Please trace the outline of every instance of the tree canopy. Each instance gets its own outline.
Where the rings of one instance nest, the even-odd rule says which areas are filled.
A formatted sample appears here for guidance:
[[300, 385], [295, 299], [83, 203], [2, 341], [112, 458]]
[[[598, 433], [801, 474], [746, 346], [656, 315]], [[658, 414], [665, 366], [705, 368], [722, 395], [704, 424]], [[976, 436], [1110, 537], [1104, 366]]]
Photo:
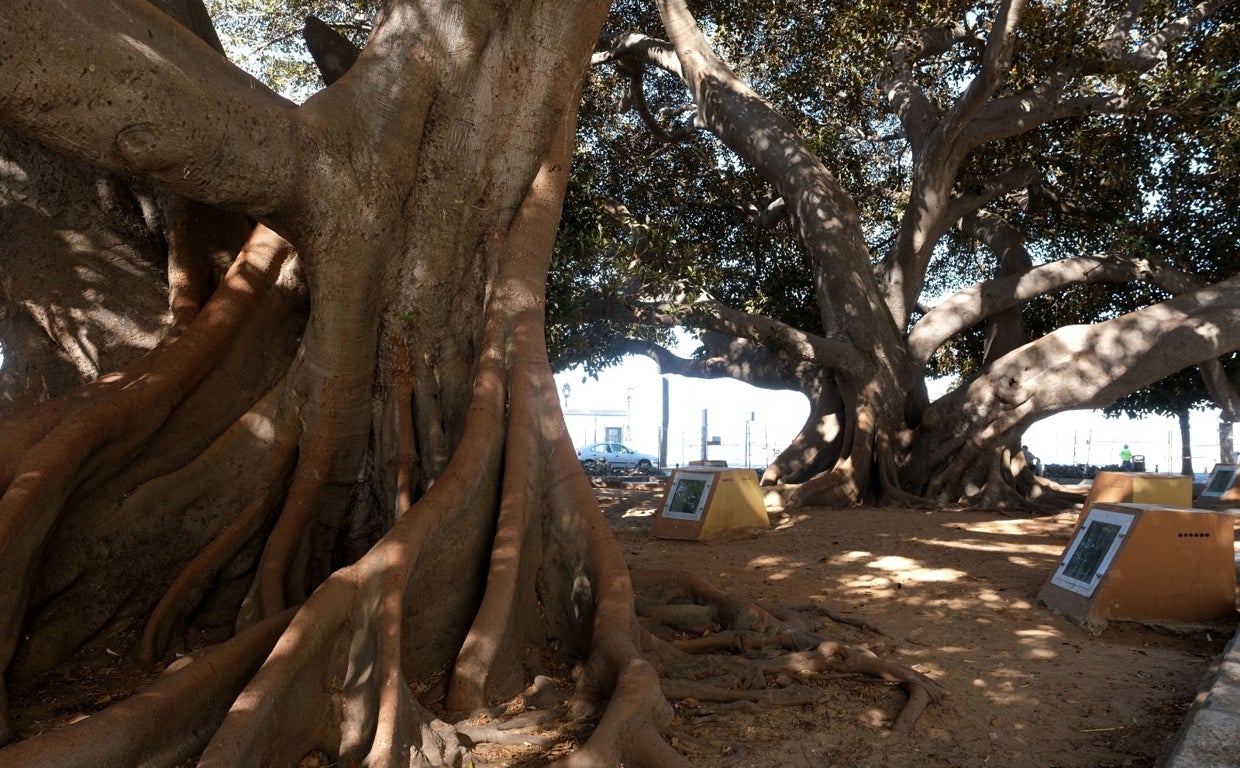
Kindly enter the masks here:
[[[566, 737], [566, 766], [683, 766], [668, 738], [669, 697], [723, 696], [802, 670], [860, 673], [900, 682], [907, 694], [891, 730], [907, 734], [940, 691], [924, 674], [822, 636], [805, 616], [748, 603], [691, 578], [629, 572], [571, 447], [551, 373], [553, 364], [600, 366], [637, 351], [682, 374], [725, 376], [803, 391], [812, 402], [810, 421], [763, 477], [791, 507], [928, 501], [1056, 509], [1076, 497], [1030, 473], [1016, 447], [1026, 425], [1061, 410], [1106, 406], [1196, 365], [1214, 402], [1236, 411], [1232, 356], [1240, 347], [1240, 275], [1236, 275], [1238, 5], [1224, 0], [1114, 4], [752, 4], [598, 4], [385, 1], [377, 6], [232, 3], [218, 25], [226, 40], [285, 8], [314, 10], [301, 32], [311, 56], [295, 54], [287, 20], [274, 20], [250, 53], [292, 100], [228, 62], [213, 20], [199, 0], [47, 0], [0, 5], [0, 274], [4, 368], [0, 398], [0, 763], [37, 766], [295, 765], [303, 761], [391, 766], [465, 765], [496, 743], [548, 750]], [[142, 676], [166, 664], [145, 691], [46, 734], [30, 726], [30, 699], [65, 663], [116, 644]], [[677, 326], [701, 332], [702, 353], [680, 360], [664, 344]], [[962, 385], [931, 402], [924, 381], [931, 372], [958, 371]], [[704, 638], [667, 642], [687, 612]]]
[[[352, 7], [333, 20], [308, 19], [302, 33], [324, 85], [293, 101], [231, 63], [201, 0], [53, 0], [0, 4], [0, 281], [5, 374], [0, 395], [0, 764], [37, 767], [368, 765], [372, 768], [451, 766], [565, 755], [564, 766], [687, 766], [669, 738], [673, 698], [765, 699], [767, 684], [810, 670], [896, 680], [908, 695], [889, 720], [893, 734], [906, 735], [941, 691], [925, 674], [820, 634], [820, 623], [796, 610], [769, 609], [676, 574], [630, 574], [566, 433], [546, 346], [547, 281], [568, 179], [584, 76], [606, 15], [606, 4], [386, 1], [361, 26]], [[873, 370], [840, 357], [846, 343], [792, 333], [790, 347], [831, 356], [858, 384]], [[48, 727], [36, 714], [53, 686], [68, 711], [93, 713]], [[824, 314], [824, 332], [866, 306], [871, 281], [861, 281], [840, 313]], [[661, 5], [668, 28], [693, 33], [683, 5]], [[687, 613], [699, 636], [687, 645], [667, 641]], [[864, 397], [868, 409], [896, 379], [889, 367]], [[801, 376], [822, 391], [839, 386], [819, 369]], [[115, 657], [104, 680], [77, 674]]]
[[[850, 337], [830, 315], [843, 298], [831, 289], [864, 262], [874, 266], [877, 292], [899, 336], [888, 353], [905, 372], [887, 399], [898, 399], [910, 440], [924, 439], [927, 423], [994, 393], [1000, 357], [1025, 350], [1008, 364], [1048, 385], [1057, 378], [1048, 355], [1085, 324], [1104, 334], [1173, 297], [1237, 274], [1237, 162], [1240, 145], [1234, 104], [1240, 71], [1234, 3], [1137, 4], [1125, 9], [1016, 3], [989, 6], [864, 3], [833, 7], [699, 3], [693, 9], [701, 35], [692, 44], [664, 34], [640, 3], [614, 5], [581, 115], [575, 183], [557, 252], [557, 276], [590, 302], [554, 301], [551, 316], [564, 361], [598, 367], [626, 352], [645, 352], [680, 373], [771, 371], [740, 362], [758, 353], [782, 363], [782, 386], [802, 389], [817, 403], [798, 447], [774, 465], [767, 480], [804, 481], [848, 454], [813, 437], [825, 430], [843, 437], [848, 421], [821, 382], [841, 378], [839, 359], [790, 346]], [[1093, 368], [1090, 386], [1035, 404], [1026, 393], [1021, 415], [961, 439], [1012, 449], [1025, 425], [1061, 409], [1102, 407], [1159, 379]], [[1135, 371], [1156, 357], [1166, 375], [1201, 363], [1213, 402], [1229, 412], [1236, 407], [1234, 380], [1212, 361], [1235, 348], [1230, 336], [1201, 360], [1167, 353], [1166, 335], [1144, 331], [1147, 342], [1132, 346], [1122, 367]], [[844, 234], [812, 229], [788, 198], [812, 180], [787, 159], [802, 156], [828, 188], [813, 203], [846, 216]], [[654, 333], [676, 323], [706, 332], [697, 361], [673, 360]], [[957, 393], [937, 405], [919, 401], [920, 382], [926, 375], [960, 377]], [[923, 469], [899, 485], [920, 494], [966, 467]], [[856, 261], [822, 263], [827, 239], [858, 238]], [[702, 60], [719, 57], [704, 76], [684, 70], [686, 49]], [[748, 106], [721, 96], [749, 88], [763, 106]], [[948, 495], [969, 491], [955, 477]]]

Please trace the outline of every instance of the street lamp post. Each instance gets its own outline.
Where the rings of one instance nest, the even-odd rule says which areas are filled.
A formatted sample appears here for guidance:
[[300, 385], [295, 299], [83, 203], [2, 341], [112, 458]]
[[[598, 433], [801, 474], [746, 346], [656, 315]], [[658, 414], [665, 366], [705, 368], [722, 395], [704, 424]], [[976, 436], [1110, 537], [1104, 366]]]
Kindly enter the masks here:
[[625, 411], [624, 440], [626, 443], [631, 444], [633, 440], [631, 430], [631, 408], [634, 389], [630, 386], [626, 392], [626, 407]]
[[748, 415], [745, 426], [744, 464], [746, 468], [750, 468], [751, 423], [755, 420], [755, 412], [751, 411]]

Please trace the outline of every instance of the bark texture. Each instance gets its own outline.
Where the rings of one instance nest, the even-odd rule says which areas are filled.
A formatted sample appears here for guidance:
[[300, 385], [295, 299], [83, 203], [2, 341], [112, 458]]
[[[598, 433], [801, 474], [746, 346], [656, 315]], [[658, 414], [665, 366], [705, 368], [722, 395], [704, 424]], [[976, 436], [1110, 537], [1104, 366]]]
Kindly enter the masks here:
[[[0, 12], [0, 45], [9, 77], [0, 86], [3, 168], [28, 186], [4, 186], [4, 291], [7, 417], [0, 421], [0, 669], [0, 764], [44, 767], [361, 765], [371, 768], [486, 764], [489, 744], [570, 745], [566, 766], [675, 766], [686, 762], [662, 736], [673, 714], [643, 647], [630, 578], [566, 434], [544, 342], [545, 281], [568, 174], [580, 80], [607, 6], [547, 3], [386, 3], [367, 47], [354, 57], [312, 24], [309, 36], [330, 50], [331, 86], [297, 107], [227, 64], [194, 3], [151, 4], [137, 0], [10, 2]], [[141, 668], [163, 670], [146, 688], [82, 720], [39, 734], [26, 714], [66, 662], [90, 653], [121, 654]], [[901, 667], [864, 662], [856, 670], [907, 676], [915, 712], [933, 686]], [[18, 261], [32, 243], [57, 277], [37, 280]], [[28, 41], [75, 40], [50, 58]], [[61, 291], [85, 302], [81, 309], [55, 299]], [[823, 649], [824, 665], [845, 652]]]

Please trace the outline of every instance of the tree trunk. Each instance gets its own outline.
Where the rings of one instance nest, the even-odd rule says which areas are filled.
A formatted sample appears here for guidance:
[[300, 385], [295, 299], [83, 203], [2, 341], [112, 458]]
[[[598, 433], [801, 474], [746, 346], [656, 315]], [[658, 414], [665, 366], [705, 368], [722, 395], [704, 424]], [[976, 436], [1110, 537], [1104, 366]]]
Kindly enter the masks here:
[[[672, 715], [654, 667], [643, 658], [630, 577], [568, 439], [545, 348], [545, 283], [568, 172], [580, 78], [607, 9], [604, 2], [574, 8], [538, 0], [515, 5], [388, 2], [367, 46], [333, 85], [296, 108], [222, 61], [214, 47], [140, 0], [52, 0], [0, 10], [0, 43], [10, 77], [0, 84], [0, 123], [66, 155], [75, 165], [65, 178], [93, 178], [78, 162], [159, 185], [167, 244], [126, 265], [146, 291], [114, 298], [152, 329], [150, 341], [112, 372], [0, 420], [0, 664], [7, 677], [0, 704], [0, 765], [57, 766], [277, 766], [327, 762], [375, 767], [468, 765], [468, 743], [515, 738], [455, 718], [515, 696], [542, 672], [580, 665], [573, 693], [543, 716], [522, 719], [580, 740], [565, 766], [682, 766], [686, 761], [661, 737]], [[41, 733], [26, 715], [59, 664], [116, 647], [142, 665], [175, 660], [146, 689], [87, 719]], [[818, 638], [819, 655], [789, 662], [884, 676], [908, 685], [911, 697], [894, 730], [905, 732], [938, 689], [914, 670]], [[51, 254], [65, 287], [87, 265], [115, 251], [110, 240]], [[52, 56], [29, 41], [75, 40]], [[194, 23], [195, 2], [161, 5]], [[25, 239], [61, 226], [34, 216]], [[853, 391], [850, 402], [876, 408], [873, 392]], [[29, 219], [41, 201], [10, 209]], [[241, 223], [247, 236], [229, 251]]]
[[1190, 414], [1186, 408], [1177, 412], [1182, 450], [1182, 457], [1180, 473], [1193, 478], [1194, 474], [1192, 464], [1192, 451], [1191, 432], [1189, 416]]
[[[145, 2], [64, 2], [7, 8], [0, 36], [13, 77], [0, 92], [0, 114], [7, 125], [104, 169], [143, 174], [177, 194], [244, 210], [262, 221], [219, 283], [141, 275], [155, 306], [121, 292], [134, 316], [157, 321], [143, 356], [89, 362], [120, 370], [3, 423], [0, 510], [0, 654], [19, 703], [48, 670], [95, 639], [137, 632], [140, 655], [158, 660], [176, 648], [222, 643], [167, 680], [172, 705], [198, 719], [165, 740], [159, 717], [132, 717], [145, 699], [118, 705], [132, 716], [84, 752], [78, 727], [19, 741], [0, 753], [4, 764], [171, 764], [204, 749], [199, 765], [291, 765], [316, 748], [373, 766], [436, 763], [455, 749], [404, 683], [451, 671], [443, 706], [463, 711], [515, 694], [543, 665], [541, 652], [557, 646], [589, 658], [579, 690], [581, 704], [611, 695], [612, 705], [575, 763], [650, 749], [619, 736], [661, 723], [669, 711], [638, 652], [627, 578], [559, 418], [541, 327], [544, 282], [567, 172], [578, 83], [606, 6], [597, 2], [566, 28], [562, 8], [549, 2], [502, 10], [479, 4], [428, 17], [401, 2], [391, 4], [349, 78], [295, 110], [235, 70]], [[201, 311], [184, 313], [184, 330], [157, 348], [161, 328], [170, 327], [166, 290], [185, 284], [206, 290]], [[39, 65], [30, 40], [93, 40]], [[220, 663], [237, 673], [194, 692], [198, 672]], [[0, 742], [27, 735], [4, 702]]]
[[1236, 455], [1234, 447], [1234, 421], [1224, 416], [1220, 416], [1219, 427], [1220, 455], [1219, 459], [1220, 463], [1235, 463], [1236, 459]]

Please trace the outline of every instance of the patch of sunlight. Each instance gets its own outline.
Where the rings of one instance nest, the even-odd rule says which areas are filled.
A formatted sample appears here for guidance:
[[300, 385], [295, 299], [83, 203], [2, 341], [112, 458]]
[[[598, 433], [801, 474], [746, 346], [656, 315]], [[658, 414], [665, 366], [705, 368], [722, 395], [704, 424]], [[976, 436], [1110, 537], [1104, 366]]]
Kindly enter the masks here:
[[957, 654], [968, 653], [975, 649], [958, 646], [941, 646], [936, 650], [940, 653], [948, 653]]
[[1060, 531], [1074, 523], [1078, 514], [1074, 512], [1049, 517], [1025, 519], [1002, 519], [971, 523], [954, 523], [944, 527], [955, 527], [975, 533], [996, 534], [1015, 536], [1044, 535]]
[[1050, 645], [1061, 643], [1063, 637], [1062, 633], [1047, 625], [1042, 625], [1032, 629], [1019, 630], [1016, 632], [1020, 645], [1025, 648], [1025, 658], [1039, 660], [1047, 660], [1057, 658], [1058, 654]]
[[[153, 349], [162, 338], [159, 328], [148, 330], [137, 327], [129, 316], [99, 307], [82, 312], [75, 311], [71, 313], [78, 320], [85, 318], [94, 323], [112, 344], [138, 347], [142, 349]], [[77, 340], [84, 347], [88, 346], [92, 359], [97, 359], [97, 349], [83, 337]], [[114, 332], [109, 329], [123, 329], [123, 332]]]
[[1033, 676], [1018, 670], [1003, 667], [999, 667], [992, 672], [990, 676], [994, 681], [989, 687], [986, 697], [990, 702], [1000, 705], [1007, 705], [1024, 704], [1037, 699], [1027, 690], [1033, 686]]
[[922, 582], [946, 582], [959, 580], [967, 575], [965, 572], [950, 568], [926, 568], [918, 561], [899, 556], [884, 556], [870, 562], [868, 567], [891, 572], [911, 581]]
[[19, 183], [24, 183], [28, 181], [29, 177], [26, 171], [16, 163], [8, 160], [0, 159], [0, 177], [4, 178], [15, 185]]
[[763, 555], [750, 560], [749, 566], [755, 568], [774, 567], [785, 564], [784, 558], [770, 555]]
[[922, 539], [927, 544], [948, 548], [987, 552], [1006, 553], [1025, 553], [1044, 554], [1057, 556], [1062, 553], [1063, 545], [1058, 543], [1046, 544], [1037, 544], [1026, 541], [1017, 543], [1001, 542], [990, 542], [973, 539], [966, 539], [954, 541], [931, 539]]
[[933, 679], [940, 680], [946, 676], [946, 672], [944, 668], [935, 664], [927, 662], [918, 662], [909, 666], [916, 671]]
[[876, 708], [871, 708], [860, 716], [860, 719], [863, 724], [875, 729], [885, 728], [889, 721], [887, 714], [881, 710]]
[[797, 570], [806, 568], [808, 564], [802, 561], [792, 560], [778, 556], [764, 555], [750, 560], [747, 567], [756, 570], [779, 569], [772, 570], [767, 574], [766, 578], [771, 581], [785, 580], [792, 577]]
[[266, 443], [273, 443], [276, 435], [276, 430], [274, 422], [270, 417], [264, 414], [251, 411], [245, 414], [238, 420], [241, 425], [248, 429], [254, 437]]
[[789, 578], [794, 574], [790, 571], [781, 571], [772, 573], [767, 576], [767, 579], [772, 582], [785, 580]]
[[[806, 522], [810, 519], [810, 515], [799, 515], [795, 516], [788, 516], [773, 529], [779, 531], [787, 530], [800, 523]], [[771, 510], [771, 507], [767, 506], [768, 512]]]
[[1006, 598], [990, 588], [983, 588], [977, 594], [977, 598], [988, 607], [1001, 611], [1006, 610], [1010, 607]]
[[656, 514], [657, 510], [653, 508], [648, 509], [632, 508], [622, 514], [622, 518], [639, 517], [648, 517]]
[[1045, 567], [1045, 563], [1036, 561], [1022, 556], [1013, 555], [1006, 558], [1009, 562], [1017, 566], [1033, 568], [1041, 568]]
[[851, 589], [870, 590], [886, 590], [893, 585], [893, 582], [888, 578], [871, 574], [863, 574], [854, 578], [840, 581], [842, 585]]
[[949, 598], [934, 600], [928, 600], [925, 604], [933, 607], [946, 609], [950, 611], [965, 611], [971, 609], [976, 608], [978, 602], [972, 597], [966, 598]]
[[873, 553], [866, 551], [854, 551], [843, 553], [832, 558], [828, 562], [837, 565], [852, 563], [868, 558], [873, 557]]

